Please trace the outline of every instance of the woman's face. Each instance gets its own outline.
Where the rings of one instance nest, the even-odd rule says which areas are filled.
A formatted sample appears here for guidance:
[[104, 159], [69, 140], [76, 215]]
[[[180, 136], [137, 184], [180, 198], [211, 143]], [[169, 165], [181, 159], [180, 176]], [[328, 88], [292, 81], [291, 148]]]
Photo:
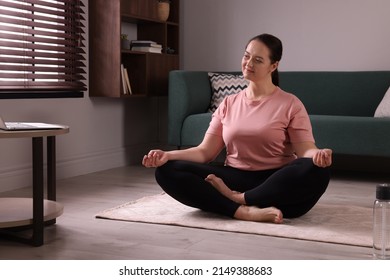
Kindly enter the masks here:
[[279, 62], [271, 63], [270, 56], [270, 51], [266, 45], [260, 41], [256, 40], [252, 40], [248, 45], [245, 51], [244, 55], [242, 59], [242, 71], [244, 78], [250, 81], [255, 82], [261, 81], [267, 78], [271, 78], [271, 75], [274, 70], [277, 69], [278, 63]]

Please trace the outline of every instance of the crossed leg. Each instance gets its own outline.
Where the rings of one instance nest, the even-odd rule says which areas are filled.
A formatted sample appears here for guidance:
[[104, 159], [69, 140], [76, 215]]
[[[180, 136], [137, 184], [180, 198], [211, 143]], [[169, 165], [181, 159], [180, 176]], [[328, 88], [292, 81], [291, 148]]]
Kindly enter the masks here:
[[254, 206], [247, 206], [245, 200], [244, 193], [237, 192], [232, 190], [224, 183], [222, 179], [218, 177], [213, 174], [209, 174], [204, 180], [208, 182], [215, 188], [223, 195], [229, 199], [241, 205], [240, 206], [235, 213], [234, 216], [236, 219], [260, 222], [264, 222], [283, 223], [283, 216], [282, 212], [278, 209], [274, 207], [261, 208]]
[[245, 201], [244, 193], [237, 192], [232, 190], [226, 185], [222, 179], [218, 177], [213, 174], [209, 174], [204, 180], [208, 182], [215, 188], [223, 195], [233, 201], [239, 204], [244, 205], [246, 204]]

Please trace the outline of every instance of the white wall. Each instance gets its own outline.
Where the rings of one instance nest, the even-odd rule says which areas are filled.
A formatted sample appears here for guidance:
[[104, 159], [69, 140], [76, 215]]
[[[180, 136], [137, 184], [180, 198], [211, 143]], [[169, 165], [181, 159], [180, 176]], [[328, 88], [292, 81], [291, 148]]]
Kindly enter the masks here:
[[390, 1], [386, 0], [271, 0], [181, 0], [181, 10], [182, 68], [188, 70], [240, 70], [240, 62], [245, 45], [250, 38], [261, 33], [270, 33], [279, 37], [284, 45], [284, 53], [279, 70], [390, 70], [390, 36], [389, 32], [390, 20]]
[[[57, 137], [57, 167], [58, 178], [65, 178], [133, 163], [139, 163], [142, 156], [152, 143], [158, 142], [158, 130], [157, 115], [150, 112], [157, 112], [158, 100], [139, 99], [129, 100], [118, 100], [103, 98], [89, 98], [87, 93], [85, 98], [79, 99], [0, 100], [0, 111], [4, 118], [11, 120], [23, 120], [66, 124], [70, 126], [70, 133]], [[31, 139], [0, 139], [0, 191], [31, 185]]]

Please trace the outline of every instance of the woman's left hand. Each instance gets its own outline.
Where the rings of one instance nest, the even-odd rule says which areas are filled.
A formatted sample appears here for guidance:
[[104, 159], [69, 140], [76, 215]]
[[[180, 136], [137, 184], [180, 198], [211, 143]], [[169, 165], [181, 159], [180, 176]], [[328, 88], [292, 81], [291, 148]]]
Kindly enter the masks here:
[[330, 149], [318, 149], [316, 153], [314, 154], [313, 158], [313, 162], [316, 166], [323, 167], [327, 167], [331, 165], [332, 163], [332, 150]]

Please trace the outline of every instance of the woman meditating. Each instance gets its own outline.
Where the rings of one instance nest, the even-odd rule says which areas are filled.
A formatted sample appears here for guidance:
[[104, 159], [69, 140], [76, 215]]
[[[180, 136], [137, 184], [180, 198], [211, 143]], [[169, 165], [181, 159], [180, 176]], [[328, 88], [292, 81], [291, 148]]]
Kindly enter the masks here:
[[[185, 205], [243, 220], [262, 222], [282, 223], [283, 218], [294, 218], [305, 214], [315, 205], [327, 188], [330, 178], [329, 166], [332, 162], [332, 151], [328, 149], [320, 149], [316, 147], [308, 114], [302, 102], [295, 96], [282, 90], [279, 86], [278, 66], [282, 56], [282, 42], [271, 34], [262, 34], [251, 39], [246, 46], [241, 65], [244, 78], [249, 81], [248, 87], [237, 94], [227, 96], [212, 115], [212, 119], [202, 142], [197, 146], [186, 149], [169, 151], [152, 150], [144, 157], [142, 162], [145, 167], [156, 167], [156, 180], [166, 193]], [[209, 164], [226, 147], [226, 159], [224, 165]]]

